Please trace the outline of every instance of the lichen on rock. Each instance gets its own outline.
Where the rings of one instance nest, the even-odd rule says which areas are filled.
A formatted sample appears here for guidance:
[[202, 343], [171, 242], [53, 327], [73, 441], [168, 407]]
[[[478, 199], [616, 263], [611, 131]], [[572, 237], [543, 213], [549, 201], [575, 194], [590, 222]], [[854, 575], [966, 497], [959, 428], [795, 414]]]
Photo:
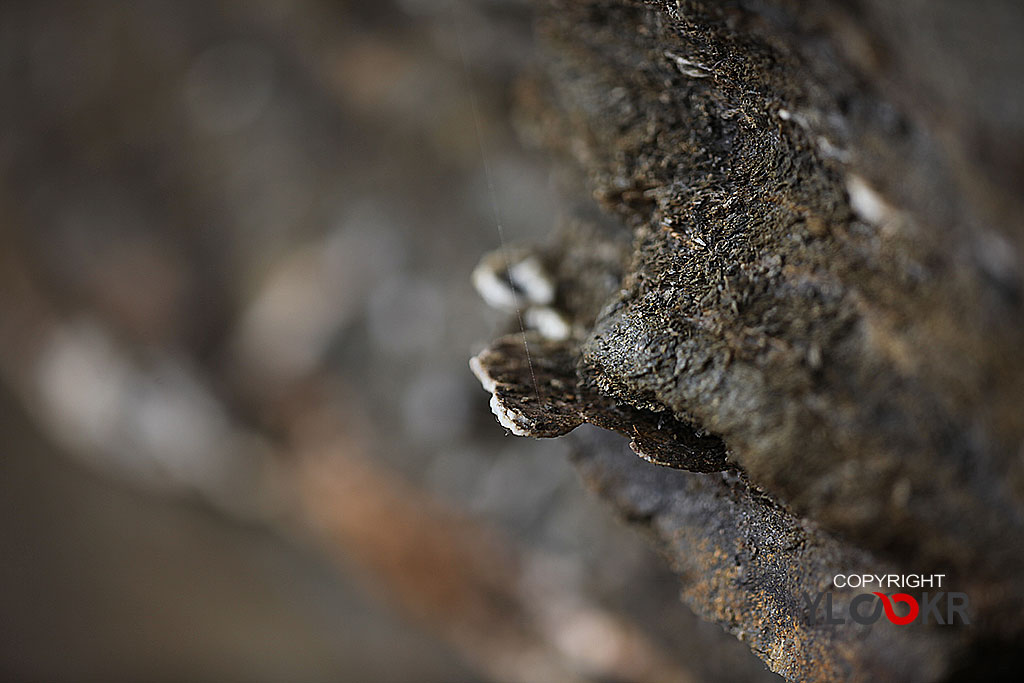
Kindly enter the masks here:
[[[629, 435], [635, 444], [659, 434], [656, 461], [702, 472], [729, 468], [747, 479], [772, 504], [902, 568], [944, 572], [977, 597], [972, 605], [983, 624], [968, 640], [1019, 639], [1024, 631], [1024, 587], [1013, 579], [1024, 573], [1024, 411], [1024, 309], [1021, 298], [1024, 209], [1020, 184], [1005, 177], [1008, 153], [989, 154], [969, 144], [1001, 130], [1017, 153], [1024, 151], [1021, 124], [943, 96], [929, 101], [925, 40], [899, 41], [884, 22], [894, 17], [882, 4], [867, 2], [857, 16], [827, 3], [580, 0], [549, 3], [537, 28], [547, 51], [543, 70], [521, 88], [524, 131], [581, 171], [592, 193], [614, 222], [575, 218], [543, 256], [559, 284], [555, 298], [573, 332], [557, 343], [535, 340], [535, 381], [528, 381], [525, 337], [505, 336], [475, 360], [478, 375], [494, 380], [498, 410], [523, 433], [552, 437], [587, 421]], [[996, 34], [957, 44], [966, 70], [980, 70], [994, 50], [982, 40], [1009, 45], [1024, 20], [1009, 4], [987, 3], [1006, 22]], [[722, 459], [706, 458], [694, 467], [690, 434], [721, 440]], [[932, 31], [939, 37], [960, 31], [953, 2], [941, 2]], [[964, 94], [986, 101], [998, 79], [960, 80]], [[685, 431], [643, 431], [667, 421]], [[947, 657], [936, 675], [949, 675], [955, 661]], [[1006, 95], [1011, 103], [1024, 101], [1020, 88]], [[618, 258], [586, 260], [604, 249]]]

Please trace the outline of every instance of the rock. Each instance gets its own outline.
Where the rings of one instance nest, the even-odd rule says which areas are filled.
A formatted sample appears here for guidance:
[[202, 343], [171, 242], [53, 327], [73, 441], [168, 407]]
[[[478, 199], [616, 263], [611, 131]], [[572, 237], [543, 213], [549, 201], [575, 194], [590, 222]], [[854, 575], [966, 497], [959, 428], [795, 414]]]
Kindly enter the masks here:
[[[596, 0], [551, 3], [537, 29], [548, 52], [543, 73], [522, 88], [524, 130], [582, 171], [596, 200], [618, 220], [581, 239], [579, 216], [541, 257], [560, 281], [555, 298], [575, 332], [558, 344], [533, 343], [540, 372], [530, 388], [516, 339], [506, 336], [476, 360], [478, 365], [504, 369], [493, 396], [518, 432], [554, 437], [585, 421], [633, 435], [655, 415], [685, 426], [676, 458], [662, 441], [655, 461], [717, 474], [697, 475], [614, 465], [597, 451], [581, 454], [584, 473], [630, 517], [654, 526], [682, 575], [685, 599], [700, 613], [742, 636], [773, 669], [794, 680], [883, 677], [931, 680], [950, 677], [984, 651], [1015, 655], [990, 643], [1019, 642], [1024, 626], [1024, 410], [1024, 320], [1020, 266], [1024, 249], [1024, 115], [1024, 88], [1013, 76], [1024, 63], [1024, 12], [1011, 2], [967, 9], [952, 0], [900, 9], [867, 1], [858, 15], [824, 2], [648, 3]], [[863, 643], [843, 629], [808, 631], [797, 626], [799, 590], [824, 590], [829, 571], [884, 565], [899, 573], [942, 574], [970, 599], [972, 626], [952, 634], [943, 626], [921, 627], [907, 645], [885, 640], [900, 628], [881, 624]], [[694, 467], [689, 437], [721, 439], [726, 459]], [[567, 389], [552, 412], [525, 403], [556, 379]], [[749, 563], [766, 537], [773, 539], [775, 563]], [[640, 515], [636, 496], [668, 500]], [[757, 565], [756, 580], [746, 581], [733, 568]], [[934, 13], [935, 22], [919, 27], [916, 11]], [[673, 505], [689, 505], [687, 514], [665, 515]], [[619, 258], [601, 260], [595, 254], [618, 249]], [[700, 534], [702, 528], [723, 530], [724, 538]]]

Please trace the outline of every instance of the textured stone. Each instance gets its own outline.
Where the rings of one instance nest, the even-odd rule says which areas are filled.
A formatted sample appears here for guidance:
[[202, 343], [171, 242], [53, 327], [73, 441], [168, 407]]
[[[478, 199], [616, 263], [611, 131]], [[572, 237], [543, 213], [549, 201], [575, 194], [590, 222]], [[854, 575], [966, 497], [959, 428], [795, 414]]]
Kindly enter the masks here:
[[[549, 3], [538, 30], [548, 51], [543, 73], [521, 89], [525, 131], [582, 170], [594, 198], [621, 223], [584, 242], [570, 229], [544, 256], [561, 284], [556, 298], [577, 329], [557, 364], [560, 380], [586, 389], [588, 406], [555, 430], [583, 420], [629, 433], [622, 406], [674, 419], [724, 441], [732, 473], [722, 475], [726, 493], [687, 483], [672, 494], [707, 517], [703, 526], [690, 517], [636, 512], [638, 499], [615, 491], [644, 491], [686, 474], [614, 475], [615, 485], [597, 484], [631, 517], [653, 520], [682, 574], [686, 599], [699, 612], [746, 637], [773, 668], [794, 679], [909, 675], [894, 658], [898, 650], [919, 664], [911, 678], [949, 677], [973, 655], [944, 656], [950, 636], [1013, 657], [1009, 650], [989, 644], [1021, 639], [1024, 625], [1024, 459], [1024, 380], [1022, 282], [1024, 117], [1006, 115], [1023, 109], [1024, 89], [1010, 74], [1019, 73], [1024, 13], [1012, 2], [967, 9], [952, 1], [900, 9], [866, 1], [856, 11], [822, 2], [650, 3], [584, 0]], [[827, 529], [834, 547], [778, 542], [779, 565], [762, 565], [762, 581], [779, 583], [791, 600], [813, 566], [836, 568], [865, 555], [904, 571], [944, 573], [972, 598], [973, 628], [956, 636], [926, 628], [914, 648], [893, 643], [853, 648], [847, 635], [800, 632], [750, 584], [728, 576], [716, 553], [737, 559], [758, 545], [752, 534], [738, 544], [708, 542], [695, 528], [743, 530], [753, 511], [716, 504], [724, 495], [765, 506], [753, 528]], [[600, 302], [576, 306], [564, 292], [588, 290], [579, 253], [628, 240], [617, 283], [600, 287]], [[585, 467], [591, 480], [604, 481], [609, 464], [594, 456]], [[521, 403], [532, 391], [521, 383], [501, 400]], [[729, 590], [702, 590], [700, 581], [721, 581]], [[925, 26], [915, 20], [917, 10], [935, 18]], [[512, 338], [495, 346], [511, 354]], [[850, 656], [837, 664], [834, 647]]]

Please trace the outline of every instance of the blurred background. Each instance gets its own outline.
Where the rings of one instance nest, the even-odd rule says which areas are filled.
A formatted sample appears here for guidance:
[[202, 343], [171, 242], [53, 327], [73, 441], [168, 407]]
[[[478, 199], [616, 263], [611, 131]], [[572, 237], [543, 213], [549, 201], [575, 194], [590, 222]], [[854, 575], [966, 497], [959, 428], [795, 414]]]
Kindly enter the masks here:
[[515, 440], [497, 425], [466, 360], [508, 322], [479, 303], [468, 278], [480, 255], [499, 246], [495, 209], [511, 242], [543, 242], [562, 211], [547, 159], [519, 143], [512, 121], [514, 83], [538, 59], [526, 0], [199, 0], [112, 2], [9, 0], [0, 4], [0, 675], [11, 681], [221, 681], [742, 680], [767, 676], [749, 651], [682, 607], [670, 568], [579, 483], [567, 459], [568, 442]]

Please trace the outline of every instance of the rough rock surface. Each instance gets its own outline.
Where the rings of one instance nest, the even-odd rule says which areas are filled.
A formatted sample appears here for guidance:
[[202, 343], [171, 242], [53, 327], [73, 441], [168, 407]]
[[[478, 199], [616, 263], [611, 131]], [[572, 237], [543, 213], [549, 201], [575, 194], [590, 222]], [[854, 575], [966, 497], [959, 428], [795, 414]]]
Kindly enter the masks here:
[[[664, 541], [684, 580], [684, 598], [699, 612], [745, 637], [773, 669], [795, 679], [865, 678], [878, 673], [927, 681], [950, 676], [975, 655], [949, 649], [950, 638], [980, 648], [1020, 638], [1024, 630], [1024, 412], [1024, 312], [1020, 261], [1024, 244], [1024, 90], [1019, 81], [1024, 10], [1014, 3], [913, 3], [900, 9], [869, 1], [839, 8], [823, 2], [632, 2], [621, 0], [569, 0], [549, 4], [538, 30], [549, 50], [544, 71], [521, 89], [526, 133], [573, 161], [600, 204], [618, 218], [620, 228], [576, 218], [544, 256], [558, 282], [558, 302], [574, 331], [555, 362], [562, 382], [586, 388], [587, 405], [544, 437], [586, 421], [629, 433], [626, 408], [666, 417], [723, 440], [733, 473], [700, 476], [620, 467], [584, 449], [583, 473], [632, 517], [644, 518]], [[886, 563], [904, 572], [943, 573], [971, 598], [972, 626], [953, 635], [933, 627], [913, 636], [914, 646], [831, 632], [805, 633], [794, 621], [798, 591], [824, 585], [830, 571]], [[524, 414], [522, 398], [541, 393], [520, 374], [519, 393], [505, 385], [496, 409]], [[766, 537], [776, 549], [773, 562], [748, 562]], [[533, 342], [546, 386], [550, 343]], [[489, 351], [513, 362], [510, 337]], [[703, 471], [690, 453], [669, 464]], [[638, 499], [666, 501], [637, 513]]]
[[793, 681], [881, 680], [934, 680], [944, 674], [969, 637], [964, 629], [888, 628], [883, 623], [868, 627], [850, 622], [841, 625], [809, 620], [804, 596], [832, 590], [833, 614], [846, 614], [857, 591], [830, 586], [836, 573], [881, 572], [896, 568], [861, 550], [851, 547], [787, 510], [737, 472], [705, 474], [654, 469], [633, 456], [618, 439], [596, 430], [576, 434], [576, 463], [586, 483], [610, 501], [630, 521], [643, 527], [663, 550], [682, 580], [682, 600], [699, 614], [724, 626], [768, 664], [770, 669]]

